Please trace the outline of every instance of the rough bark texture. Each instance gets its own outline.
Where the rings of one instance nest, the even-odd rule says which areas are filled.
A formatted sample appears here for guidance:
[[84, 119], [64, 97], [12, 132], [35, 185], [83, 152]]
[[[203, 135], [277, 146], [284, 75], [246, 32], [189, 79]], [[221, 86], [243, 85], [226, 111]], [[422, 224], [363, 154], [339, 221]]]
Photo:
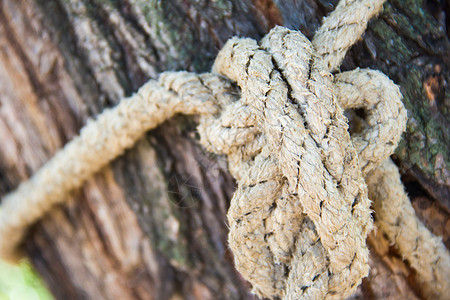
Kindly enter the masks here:
[[[218, 51], [229, 37], [234, 35], [260, 38], [272, 27], [277, 24], [300, 30], [310, 38], [324, 17], [338, 1], [306, 0], [302, 1], [260, 0], [230, 1], [60, 0], [0, 0], [0, 196], [13, 189], [35, 171], [72, 137], [88, 119], [130, 94], [148, 79], [165, 70], [208, 71]], [[143, 137], [136, 146], [88, 181], [82, 190], [74, 192], [66, 205], [56, 208], [29, 232], [24, 248], [58, 299], [252, 299], [248, 286], [234, 269], [232, 256], [226, 244], [227, 227], [225, 215], [235, 184], [227, 172], [224, 158], [209, 155], [197, 144], [194, 120], [178, 116]], [[404, 180], [418, 214], [435, 234], [443, 235], [446, 245], [450, 246], [449, 101], [449, 44], [446, 23], [447, 1], [391, 0], [377, 20], [371, 21], [365, 36], [351, 51], [341, 68], [368, 67], [382, 70], [401, 86], [409, 116], [408, 130], [397, 152], [397, 161], [404, 171]], [[421, 290], [414, 281], [413, 271], [379, 231], [370, 235], [372, 272], [359, 289], [354, 299], [412, 299], [421, 297]]]

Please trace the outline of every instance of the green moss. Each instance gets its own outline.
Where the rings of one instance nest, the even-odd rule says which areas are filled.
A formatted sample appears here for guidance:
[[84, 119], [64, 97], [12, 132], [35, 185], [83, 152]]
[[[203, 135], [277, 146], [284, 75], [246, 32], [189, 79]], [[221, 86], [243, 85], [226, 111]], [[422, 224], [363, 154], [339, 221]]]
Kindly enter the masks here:
[[209, 71], [218, 49], [207, 28], [205, 28], [222, 21], [226, 18], [230, 18], [232, 11], [232, 3], [229, 1], [206, 1], [204, 0], [181, 3], [170, 1], [154, 1], [137, 0], [136, 4], [142, 12], [152, 32], [151, 36], [153, 44], [160, 54], [160, 58], [164, 60], [164, 64], [167, 69], [181, 69], [200, 72]]
[[54, 298], [47, 289], [39, 276], [32, 268], [30, 264], [27, 260], [22, 260], [16, 267], [0, 260], [0, 300], [50, 300]]
[[[158, 165], [167, 160], [157, 156], [155, 151], [147, 141], [152, 140], [142, 139], [134, 148], [129, 150], [126, 154], [126, 161], [125, 166], [133, 168], [129, 170], [129, 176], [123, 176], [124, 167], [120, 165], [117, 169], [121, 170], [116, 176], [121, 185], [125, 188], [127, 201], [138, 217], [139, 223], [145, 234], [150, 240], [153, 248], [166, 258], [176, 268], [185, 270], [188, 269], [188, 248], [185, 231], [186, 229], [185, 223], [182, 219], [182, 214], [173, 187], [168, 187], [170, 184], [170, 179], [166, 178], [164, 172], [164, 165]], [[154, 147], [157, 151], [161, 145], [155, 144]], [[167, 154], [164, 150], [162, 155]]]
[[380, 40], [384, 41], [385, 47], [378, 49], [377, 48], [378, 56], [384, 58], [388, 64], [394, 62], [398, 65], [406, 62], [412, 55], [412, 51], [408, 47], [405, 42], [405, 40], [394, 31], [392, 29], [384, 20], [379, 20], [373, 23], [372, 30], [377, 35]]
[[[179, 232], [175, 236], [175, 240], [172, 230], [173, 223], [181, 224], [179, 213], [173, 204], [176, 200], [169, 199], [171, 196], [166, 194], [167, 191], [162, 192], [156, 187], [153, 192], [149, 191], [145, 196], [143, 206], [148, 207], [142, 212], [138, 212], [141, 216], [142, 223], [140, 222], [155, 248], [157, 250], [163, 255], [175, 266], [184, 269], [186, 269], [188, 251], [185, 239], [184, 238], [182, 225], [178, 225]], [[149, 213], [144, 212], [149, 210]]]
[[[430, 182], [440, 183], [445, 182], [444, 173], [435, 171], [437, 167], [436, 158], [443, 159], [447, 171], [450, 165], [450, 156], [448, 145], [450, 134], [449, 127], [444, 120], [448, 120], [449, 101], [441, 103], [432, 104], [427, 97], [424, 88], [424, 82], [434, 73], [434, 64], [446, 65], [442, 60], [448, 52], [448, 40], [442, 27], [425, 8], [425, 3], [421, 0], [394, 0], [385, 4], [384, 9], [379, 18], [370, 22], [369, 30], [374, 34], [377, 58], [383, 62], [375, 67], [380, 68], [400, 86], [404, 97], [403, 101], [408, 111], [408, 120], [407, 129], [396, 152], [403, 164], [410, 169], [420, 170], [421, 175]], [[447, 94], [445, 99], [449, 99]]]
[[[419, 167], [423, 172], [431, 177], [436, 176], [435, 168], [436, 156], [440, 154], [444, 157], [444, 161], [447, 166], [450, 166], [449, 159], [450, 155], [448, 147], [445, 142], [447, 138], [445, 135], [448, 129], [430, 114], [430, 107], [422, 86], [424, 80], [422, 71], [418, 68], [412, 68], [402, 83], [404, 97], [403, 101], [409, 113], [409, 119], [404, 139], [399, 146], [396, 152], [399, 157], [410, 165]], [[435, 178], [439, 181], [445, 181], [445, 178]], [[421, 98], [424, 101], [416, 101]]]

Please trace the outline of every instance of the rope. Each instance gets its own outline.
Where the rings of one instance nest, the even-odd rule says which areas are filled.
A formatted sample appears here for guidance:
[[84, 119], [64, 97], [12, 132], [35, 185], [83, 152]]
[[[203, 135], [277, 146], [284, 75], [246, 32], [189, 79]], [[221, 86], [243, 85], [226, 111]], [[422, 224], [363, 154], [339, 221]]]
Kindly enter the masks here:
[[[420, 224], [413, 212], [409, 211], [409, 218], [415, 222], [399, 222], [395, 231], [384, 225], [391, 216], [383, 207], [391, 197], [382, 190], [403, 189], [399, 180], [381, 180], [387, 171], [383, 168], [397, 145], [406, 123], [406, 114], [398, 87], [381, 72], [370, 70], [357, 70], [341, 73], [333, 77], [329, 71], [337, 69], [346, 52], [365, 30], [368, 20], [380, 10], [384, 0], [341, 1], [334, 12], [325, 20], [312, 42], [298, 32], [277, 26], [258, 43], [251, 39], [231, 38], [216, 57], [212, 73], [199, 75], [183, 72], [162, 74], [157, 81], [150, 80], [133, 96], [120, 102], [118, 106], [104, 112], [81, 130], [80, 136], [70, 142], [29, 180], [3, 199], [0, 214], [0, 257], [13, 259], [28, 226], [36, 221], [55, 204], [62, 202], [70, 191], [81, 186], [85, 180], [132, 145], [145, 132], [177, 113], [199, 114], [200, 143], [209, 151], [227, 155], [229, 169], [238, 184], [228, 212], [230, 246], [234, 254], [236, 267], [253, 286], [253, 292], [261, 297], [291, 299], [340, 299], [351, 295], [369, 271], [366, 237], [372, 228], [370, 202], [364, 177], [374, 186], [369, 188], [380, 226], [397, 245], [414, 268], [426, 265], [428, 271], [418, 272], [424, 285], [434, 290], [440, 298], [449, 292], [448, 276], [438, 277], [450, 268], [448, 251], [423, 225], [407, 239], [400, 239], [400, 233]], [[350, 137], [343, 109], [364, 108], [367, 112], [362, 130]], [[433, 260], [424, 258], [419, 246], [433, 245], [425, 255], [434, 254]], [[239, 96], [230, 80], [236, 82], [242, 91]], [[415, 236], [417, 248], [410, 248]], [[405, 195], [402, 203], [410, 204]]]
[[[325, 296], [324, 292], [341, 297], [352, 293], [351, 283], [356, 288], [362, 278], [368, 274], [368, 251], [365, 244], [366, 234], [372, 228], [366, 188], [358, 166], [357, 155], [350, 140], [342, 110], [334, 102], [332, 90], [332, 78], [312, 56], [313, 50], [311, 43], [300, 33], [277, 27], [266, 36], [259, 45], [252, 39], [231, 39], [218, 55], [213, 69], [234, 81], [241, 87], [243, 105], [247, 105], [256, 117], [257, 125], [264, 133], [266, 144], [261, 150], [262, 154], [255, 157], [243, 184], [239, 181], [228, 214], [230, 229], [230, 247], [234, 251], [237, 269], [254, 284], [254, 293], [271, 298], [284, 297], [286, 287], [294, 299], [301, 298], [309, 286], [314, 284], [314, 278], [320, 278], [329, 286], [325, 289], [319, 284], [320, 299]], [[323, 262], [322, 272], [311, 274], [311, 284], [300, 285], [303, 272], [286, 272], [296, 247], [294, 243], [284, 256], [285, 263], [278, 263], [266, 240], [270, 239], [277, 244], [279, 229], [278, 215], [288, 221], [298, 218], [298, 212], [292, 215], [282, 206], [276, 205], [276, 199], [293, 194], [292, 204], [302, 208], [303, 212], [313, 223], [326, 255], [315, 259]], [[302, 243], [298, 230], [292, 232], [292, 241]], [[270, 266], [261, 269], [262, 273], [256, 271], [259, 266]], [[302, 265], [308, 265], [309, 261], [303, 260]], [[335, 185], [344, 180], [345, 184]], [[274, 246], [278, 251], [281, 245]]]
[[373, 205], [376, 212], [377, 226], [388, 236], [389, 240], [397, 246], [404, 259], [406, 259], [415, 270], [418, 281], [425, 290], [428, 299], [447, 299], [450, 294], [450, 259], [449, 252], [442, 242], [441, 238], [434, 236], [417, 218], [413, 207], [402, 186], [399, 172], [395, 164], [389, 158], [365, 178], [369, 186], [369, 196], [374, 200]]
[[354, 43], [359, 39], [366, 29], [368, 21], [377, 14], [381, 10], [384, 0], [341, 0], [334, 11], [324, 20], [322, 25], [316, 33], [312, 42], [318, 54], [322, 58], [325, 65], [329, 71], [335, 71], [340, 65], [347, 52]]
[[95, 121], [91, 121], [81, 129], [80, 135], [70, 142], [26, 182], [22, 183], [17, 190], [3, 198], [0, 213], [0, 257], [15, 261], [17, 253], [16, 247], [21, 241], [28, 227], [39, 219], [54, 205], [65, 201], [67, 195], [71, 190], [81, 187], [84, 181], [112, 160], [123, 153], [125, 149], [132, 147], [137, 140], [147, 131], [154, 128], [167, 119], [178, 113], [193, 114], [210, 114], [217, 111], [217, 106], [213, 103], [223, 98], [230, 98], [228, 94], [231, 88], [231, 84], [223, 78], [213, 74], [198, 75], [185, 72], [163, 73], [157, 82], [152, 80], [143, 85], [135, 95], [122, 101], [114, 109], [106, 109]]

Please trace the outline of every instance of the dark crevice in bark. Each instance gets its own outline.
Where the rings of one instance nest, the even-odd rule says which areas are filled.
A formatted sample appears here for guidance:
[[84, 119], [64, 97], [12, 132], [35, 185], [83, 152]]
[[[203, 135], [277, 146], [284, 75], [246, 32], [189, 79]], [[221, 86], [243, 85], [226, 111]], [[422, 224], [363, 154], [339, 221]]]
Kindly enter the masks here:
[[[85, 0], [88, 11], [87, 16], [96, 23], [101, 33], [109, 45], [113, 52], [114, 62], [118, 64], [118, 68], [114, 70], [114, 72], [120, 82], [121, 86], [124, 90], [126, 95], [128, 95], [135, 91], [138, 87], [133, 85], [133, 79], [130, 77], [132, 73], [130, 64], [132, 59], [134, 58], [131, 53], [127, 53], [126, 48], [127, 48], [126, 41], [120, 41], [116, 35], [115, 29], [115, 25], [110, 22], [110, 17], [108, 11], [103, 7], [102, 2], [98, 2], [94, 0]], [[112, 102], [107, 106], [113, 106], [118, 103]], [[134, 73], [137, 73], [138, 68]]]
[[[46, 16], [43, 26], [47, 29], [53, 41], [59, 48], [64, 59], [64, 64], [66, 69], [70, 74], [81, 96], [86, 103], [88, 107], [90, 115], [98, 115], [102, 110], [102, 100], [107, 97], [101, 96], [100, 87], [90, 66], [86, 63], [87, 59], [83, 51], [79, 46], [78, 39], [73, 28], [73, 24], [69, 21], [69, 17], [61, 2], [56, 0], [35, 0], [37, 5], [41, 8], [41, 12]], [[79, 123], [80, 127], [83, 125], [80, 119]]]
[[[5, 28], [4, 33], [6, 37], [19, 57], [21, 61], [23, 67], [26, 72], [29, 81], [33, 90], [36, 95], [38, 100], [42, 102], [43, 101], [47, 100], [49, 107], [54, 118], [60, 123], [61, 123], [65, 120], [61, 120], [52, 102], [49, 98], [49, 93], [46, 88], [46, 85], [41, 82], [37, 73], [32, 63], [15, 36], [14, 30], [7, 21], [7, 19], [4, 13], [0, 2], [0, 21], [2, 25]], [[57, 129], [59, 137], [64, 142], [68, 140], [67, 136], [60, 126]], [[46, 149], [47, 153], [50, 150]]]
[[146, 48], [150, 50], [152, 55], [155, 59], [157, 61], [161, 60], [159, 52], [152, 42], [151, 38], [145, 30], [139, 23], [136, 17], [131, 8], [132, 4], [127, 0], [121, 0], [117, 2], [117, 6], [118, 10], [126, 21], [141, 35], [145, 38]]
[[45, 90], [45, 86], [39, 81], [39, 78], [35, 71], [32, 64], [14, 35], [14, 31], [9, 24], [1, 6], [0, 7], [0, 19], [1, 25], [5, 28], [4, 32], [8, 40], [11, 44], [14, 50], [20, 58], [22, 65], [26, 72], [29, 82], [30, 82], [34, 92], [40, 100], [45, 100], [48, 94]]

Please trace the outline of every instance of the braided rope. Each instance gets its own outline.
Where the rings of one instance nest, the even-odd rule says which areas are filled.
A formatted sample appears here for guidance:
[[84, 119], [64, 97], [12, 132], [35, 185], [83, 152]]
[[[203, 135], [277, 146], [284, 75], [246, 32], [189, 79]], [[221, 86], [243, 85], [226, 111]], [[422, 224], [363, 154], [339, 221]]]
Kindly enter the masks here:
[[389, 240], [397, 246], [404, 259], [406, 259], [415, 270], [418, 281], [425, 290], [428, 299], [447, 299], [450, 294], [450, 257], [449, 252], [442, 242], [441, 238], [434, 236], [417, 217], [409, 199], [404, 190], [398, 169], [394, 163], [388, 158], [378, 167], [366, 176], [366, 180], [369, 186], [369, 194], [373, 201], [373, 205], [376, 212], [377, 226], [388, 236]]
[[[372, 225], [366, 188], [358, 166], [357, 156], [350, 140], [342, 111], [333, 98], [331, 76], [319, 66], [312, 56], [313, 48], [309, 41], [299, 33], [277, 26], [259, 44], [250, 39], [231, 39], [224, 47], [216, 59], [214, 70], [237, 82], [242, 90], [241, 100], [256, 115], [257, 125], [264, 133], [266, 140], [265, 153], [274, 153], [268, 156], [263, 154], [263, 161], [259, 162], [257, 157], [243, 185], [240, 180], [228, 214], [230, 226], [230, 246], [235, 254], [238, 268], [244, 276], [252, 277], [252, 282], [262, 280], [261, 284], [254, 284], [255, 292], [268, 297], [284, 297], [283, 289], [277, 286], [273, 290], [276, 294], [266, 293], [273, 276], [285, 276], [288, 285], [298, 284], [299, 280], [285, 270], [291, 263], [278, 264], [279, 271], [269, 268], [261, 275], [254, 271], [258, 266], [275, 265], [277, 258], [270, 259], [271, 252], [265, 239], [272, 234], [276, 241], [279, 230], [267, 230], [279, 224], [272, 225], [272, 215], [280, 214], [285, 221], [297, 217], [298, 211], [292, 217], [283, 206], [274, 205], [275, 200], [280, 197], [278, 190], [293, 195], [294, 201], [314, 224], [321, 243], [328, 254], [322, 261], [330, 261], [322, 274], [311, 274], [313, 279], [322, 276], [327, 277], [328, 289], [318, 289], [331, 295], [346, 296], [360, 283], [361, 278], [368, 274], [368, 251], [365, 245], [365, 238]], [[294, 298], [302, 296], [308, 285], [301, 285]], [[293, 231], [293, 240], [302, 243], [296, 236], [298, 232]], [[261, 201], [254, 201], [254, 195], [260, 195]], [[274, 194], [267, 194], [271, 186]], [[345, 184], [335, 185], [345, 179]]]
[[[385, 180], [392, 171], [385, 167], [405, 128], [406, 114], [398, 87], [380, 72], [360, 69], [338, 74], [334, 77], [328, 71], [337, 69], [346, 52], [365, 30], [368, 20], [380, 10], [384, 0], [349, 1], [340, 1], [336, 9], [324, 22], [312, 42], [298, 32], [276, 26], [260, 43], [250, 39], [231, 38], [218, 54], [213, 70], [237, 83], [241, 90], [240, 99], [229, 80], [215, 74], [163, 73], [157, 81], [149, 81], [134, 95], [111, 110], [107, 110], [81, 130], [80, 136], [69, 143], [28, 181], [3, 199], [0, 214], [0, 257], [12, 259], [17, 253], [16, 249], [29, 225], [35, 222], [53, 205], [63, 201], [69, 191], [81, 186], [85, 180], [132, 145], [145, 132], [177, 113], [200, 114], [199, 131], [202, 145], [208, 150], [227, 155], [230, 173], [237, 179], [238, 187], [231, 201], [228, 217], [230, 227], [229, 242], [235, 256], [236, 267], [253, 286], [253, 291], [260, 296], [286, 299], [325, 298], [340, 299], [352, 294], [368, 272], [368, 250], [364, 241], [372, 228], [371, 210], [364, 178], [368, 179], [370, 195], [377, 213], [377, 223], [399, 247], [405, 258], [418, 270], [419, 280], [439, 298], [449, 294], [448, 273], [450, 262], [448, 250], [416, 218], [411, 207], [392, 215], [385, 207], [390, 198], [402, 194], [398, 207], [410, 205], [399, 180]], [[364, 108], [367, 112], [364, 129], [350, 137], [343, 109]], [[390, 227], [392, 218], [407, 220]], [[400, 234], [407, 230], [412, 233], [405, 238]], [[412, 225], [419, 229], [410, 231]]]
[[318, 30], [315, 35], [312, 42], [319, 56], [322, 57], [324, 64], [329, 71], [335, 71], [340, 65], [347, 52], [350, 48], [361, 36], [364, 32], [370, 19], [377, 14], [381, 9], [384, 1], [380, 0], [341, 0], [334, 11], [329, 16], [325, 18], [322, 25]]
[[70, 142], [36, 173], [27, 181], [21, 184], [18, 189], [3, 198], [0, 213], [0, 257], [14, 260], [17, 253], [15, 248], [21, 241], [29, 225], [37, 221], [54, 205], [64, 201], [68, 192], [81, 186], [85, 180], [113, 159], [122, 154], [125, 149], [132, 147], [139, 137], [177, 113], [194, 114], [210, 114], [217, 111], [217, 107], [214, 103], [216, 99], [229, 98], [228, 94], [232, 91], [230, 83], [217, 75], [211, 74], [198, 75], [184, 72], [162, 73], [158, 81], [152, 80], [143, 85], [135, 95], [122, 101], [114, 109], [106, 109], [95, 121], [91, 121], [81, 129], [80, 135]]

